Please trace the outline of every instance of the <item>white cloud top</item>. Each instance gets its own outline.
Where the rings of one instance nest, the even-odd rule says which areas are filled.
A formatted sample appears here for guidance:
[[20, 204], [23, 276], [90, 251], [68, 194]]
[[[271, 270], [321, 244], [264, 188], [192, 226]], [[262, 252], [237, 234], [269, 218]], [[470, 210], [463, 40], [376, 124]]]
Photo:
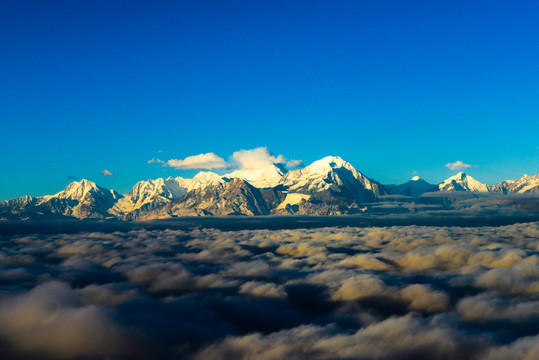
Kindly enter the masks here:
[[240, 150], [233, 153], [232, 158], [234, 161], [238, 163], [240, 168], [246, 170], [254, 170], [263, 168], [269, 166], [273, 164], [285, 164], [288, 160], [282, 155], [275, 156], [265, 147], [260, 147], [250, 150]]
[[456, 170], [470, 168], [474, 167], [473, 165], [467, 164], [459, 160], [456, 161], [452, 163], [448, 163], [444, 166], [452, 170]]
[[231, 166], [223, 159], [214, 153], [210, 152], [210, 153], [189, 156], [184, 159], [172, 159], [167, 161], [165, 165], [179, 169], [202, 169], [206, 170], [215, 169], [230, 168]]

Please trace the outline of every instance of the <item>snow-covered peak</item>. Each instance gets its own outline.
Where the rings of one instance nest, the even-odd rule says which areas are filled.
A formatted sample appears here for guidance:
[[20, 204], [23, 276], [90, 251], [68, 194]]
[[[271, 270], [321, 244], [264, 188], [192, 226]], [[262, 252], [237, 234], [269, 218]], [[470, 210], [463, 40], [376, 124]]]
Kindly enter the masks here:
[[341, 158], [337, 156], [328, 156], [314, 162], [304, 169], [309, 168], [310, 172], [324, 171], [330, 168], [337, 168], [344, 167], [349, 169], [353, 167], [349, 163], [345, 161]]
[[439, 191], [457, 191], [480, 192], [489, 192], [490, 190], [488, 186], [478, 181], [467, 175], [463, 172], [459, 172], [459, 173], [445, 180], [445, 181], [438, 185]]
[[419, 176], [415, 176], [411, 178], [411, 181], [419, 181], [420, 179], [420, 177]]
[[328, 174], [339, 168], [344, 168], [347, 170], [354, 172], [354, 178], [358, 174], [357, 170], [352, 167], [352, 165], [347, 162], [336, 156], [328, 156], [316, 161], [309, 165], [301, 169], [296, 170], [288, 172], [286, 176], [288, 179], [303, 178], [313, 178], [324, 177]]
[[336, 156], [329, 156], [314, 162], [305, 168], [287, 172], [283, 178], [283, 184], [290, 192], [294, 192], [310, 194], [324, 192], [328, 192], [334, 194], [340, 194], [354, 200], [364, 200], [379, 195], [382, 188], [375, 182], [373, 182], [358, 171], [349, 163]]
[[171, 177], [166, 179], [160, 178], [152, 180], [140, 181], [135, 184], [130, 192], [117, 202], [112, 211], [117, 214], [129, 212], [139, 208], [148, 203], [167, 203], [173, 200], [177, 199], [186, 194], [187, 190], [175, 179]]
[[59, 214], [67, 216], [72, 216], [80, 219], [84, 218], [107, 217], [107, 212], [121, 197], [118, 193], [113, 190], [103, 188], [90, 181], [85, 179], [70, 183], [64, 190], [54, 195], [47, 195], [37, 199], [37, 205], [48, 207], [52, 206], [53, 212]]
[[180, 197], [186, 193], [186, 189], [182, 188], [176, 179], [170, 177], [166, 179], [160, 178], [153, 180], [141, 181], [135, 184], [129, 195], [134, 203], [136, 203], [159, 196], [172, 200]]
[[221, 184], [225, 182], [222, 177], [217, 174], [213, 172], [200, 172], [192, 179], [184, 179], [188, 192], [206, 187], [207, 186], [216, 185]]
[[228, 178], [238, 178], [246, 181], [252, 185], [258, 188], [264, 188], [277, 186], [281, 181], [286, 171], [282, 168], [273, 164], [259, 169], [251, 169], [237, 170], [229, 174], [222, 176]]
[[108, 191], [101, 188], [94, 183], [85, 179], [80, 180], [82, 181], [75, 181], [71, 183], [62, 191], [50, 197], [56, 197], [54, 198], [64, 199], [75, 200], [79, 201], [85, 197], [89, 193], [100, 193]]
[[285, 181], [296, 179], [303, 179], [303, 181], [311, 181], [315, 178], [322, 179], [326, 177], [329, 173], [334, 173], [336, 169], [342, 169], [346, 172], [350, 172], [352, 177], [356, 179], [362, 178], [364, 176], [356, 170], [352, 165], [341, 158], [337, 156], [327, 156], [310, 164], [304, 168], [288, 172], [285, 177]]

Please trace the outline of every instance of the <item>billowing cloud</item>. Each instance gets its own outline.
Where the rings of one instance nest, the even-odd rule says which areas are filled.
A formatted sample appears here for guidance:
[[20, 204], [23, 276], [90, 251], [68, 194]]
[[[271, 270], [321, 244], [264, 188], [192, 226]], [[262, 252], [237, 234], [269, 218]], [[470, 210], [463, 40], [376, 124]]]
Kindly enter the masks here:
[[265, 147], [259, 147], [254, 149], [248, 150], [240, 150], [233, 153], [232, 158], [234, 161], [238, 163], [240, 168], [243, 169], [250, 170], [263, 168], [269, 166], [273, 164], [285, 164], [288, 160], [282, 155], [275, 156]]
[[263, 168], [275, 164], [280, 164], [285, 165], [290, 168], [298, 167], [303, 165], [302, 160], [292, 160], [288, 159], [283, 155], [281, 154], [277, 156], [273, 155], [266, 147], [260, 147], [250, 150], [240, 150], [233, 153], [232, 157], [233, 161], [239, 164], [239, 168], [247, 170], [254, 170]]
[[[179, 228], [171, 222], [161, 231], [159, 221], [146, 230], [143, 224], [122, 224], [123, 231], [103, 232], [98, 230], [114, 231], [98, 222], [91, 232], [28, 234], [30, 235], [0, 235], [0, 358], [126, 358], [138, 360], [156, 358], [217, 359], [332, 359], [417, 359], [478, 359], [537, 358], [539, 329], [539, 222], [487, 227], [392, 226], [388, 227], [334, 227], [269, 230], [232, 230], [234, 222], [228, 222], [221, 231], [205, 219]], [[258, 219], [258, 224], [275, 225], [278, 219]]]
[[165, 165], [179, 169], [203, 169], [207, 170], [216, 169], [231, 168], [231, 165], [229, 164], [223, 159], [215, 154], [216, 153], [209, 153], [189, 156], [184, 159], [172, 159], [167, 161]]
[[159, 159], [153, 158], [147, 162], [148, 164], [155, 163], [160, 163], [164, 166], [173, 167], [177, 169], [204, 169], [204, 170], [237, 168], [244, 170], [254, 170], [263, 168], [275, 164], [281, 164], [291, 168], [303, 166], [302, 160], [292, 160], [288, 159], [282, 155], [275, 156], [265, 147], [260, 147], [249, 150], [241, 150], [234, 152], [231, 158], [232, 160], [230, 164], [214, 153], [209, 153], [190, 156], [184, 159], [172, 159], [167, 161], [163, 161]]
[[101, 174], [105, 176], [114, 176], [114, 175], [111, 171], [104, 169], [106, 170], [101, 171]]
[[448, 163], [444, 166], [452, 170], [457, 170], [471, 168], [475, 166], [468, 164], [467, 164], [459, 160], [456, 161], [452, 163]]
[[491, 360], [522, 359], [527, 360], [535, 359], [539, 358], [539, 335], [537, 336], [533, 336], [525, 337], [506, 346], [502, 346], [491, 349], [484, 359]]
[[425, 322], [411, 315], [392, 318], [364, 327], [353, 333], [345, 332], [340, 333], [335, 328], [312, 325], [305, 325], [265, 335], [258, 333], [228, 338], [201, 351], [195, 359], [252, 359], [254, 353], [257, 359], [265, 360], [278, 359], [409, 359], [425, 358], [432, 359], [467, 358], [481, 350], [482, 344], [476, 342], [476, 348], [468, 348], [470, 341], [450, 329], [431, 322]]
[[86, 306], [80, 304], [80, 296], [66, 284], [58, 282], [48, 282], [37, 286], [28, 292], [3, 301], [0, 307], [0, 336], [11, 344], [27, 353], [47, 358], [104, 357], [122, 352], [125, 345], [121, 329], [108, 318], [106, 312], [94, 305]]
[[287, 295], [283, 287], [272, 283], [266, 283], [254, 281], [250, 281], [241, 285], [239, 292], [250, 296], [264, 298], [279, 298], [286, 299]]

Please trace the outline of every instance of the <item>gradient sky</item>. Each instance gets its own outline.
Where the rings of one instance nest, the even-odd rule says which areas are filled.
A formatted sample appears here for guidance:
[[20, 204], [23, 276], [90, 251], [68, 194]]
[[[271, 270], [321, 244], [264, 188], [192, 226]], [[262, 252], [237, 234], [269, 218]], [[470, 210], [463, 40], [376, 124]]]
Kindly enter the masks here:
[[[444, 165], [459, 160], [474, 166], [465, 171], [478, 180], [490, 184], [539, 171], [539, 1], [123, 1], [31, 1], [9, 0], [0, 2], [0, 92], [1, 146], [0, 200], [22, 196], [56, 193], [74, 179], [86, 178], [125, 194], [139, 180], [171, 176], [190, 176], [194, 173], [147, 163], [150, 158], [175, 159], [212, 151], [227, 161], [234, 151], [263, 146], [274, 153], [309, 163], [327, 155], [339, 155], [368, 176], [383, 183], [403, 183], [416, 173], [434, 184], [456, 173]], [[116, 176], [101, 175], [105, 168]]]

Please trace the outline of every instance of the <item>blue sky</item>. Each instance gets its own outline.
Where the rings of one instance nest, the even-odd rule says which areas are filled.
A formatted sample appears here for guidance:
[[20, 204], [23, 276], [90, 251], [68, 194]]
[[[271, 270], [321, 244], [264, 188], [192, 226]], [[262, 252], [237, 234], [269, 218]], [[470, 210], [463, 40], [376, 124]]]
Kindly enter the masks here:
[[[74, 178], [86, 178], [125, 194], [137, 180], [167, 176], [191, 176], [193, 172], [147, 163], [152, 157], [166, 160], [213, 152], [227, 161], [236, 150], [266, 147], [275, 154], [309, 163], [327, 155], [339, 155], [368, 176], [384, 183], [403, 183], [416, 173], [434, 184], [456, 173], [444, 166], [458, 160], [474, 166], [465, 171], [478, 180], [491, 184], [539, 171], [539, 30], [538, 1], [189, 1], [4, 1], [0, 2], [0, 118], [2, 122], [0, 199], [58, 192]], [[100, 174], [107, 168], [114, 176]]]

